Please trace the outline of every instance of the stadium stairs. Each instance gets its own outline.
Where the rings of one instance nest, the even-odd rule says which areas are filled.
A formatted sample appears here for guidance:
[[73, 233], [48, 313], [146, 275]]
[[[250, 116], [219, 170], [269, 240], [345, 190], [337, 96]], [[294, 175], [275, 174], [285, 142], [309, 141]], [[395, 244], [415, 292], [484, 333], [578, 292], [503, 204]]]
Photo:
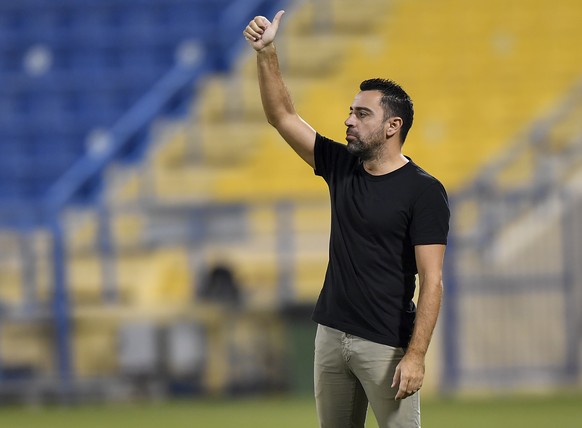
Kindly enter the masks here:
[[[452, 195], [474, 179], [483, 166], [515, 142], [516, 134], [536, 116], [542, 116], [562, 93], [567, 92], [579, 76], [580, 65], [565, 58], [575, 39], [571, 37], [576, 16], [565, 2], [552, 9], [551, 29], [534, 31], [547, 12], [542, 6], [534, 7], [525, 15], [512, 7], [493, 9], [481, 2], [470, 6], [456, 0], [437, 5], [427, 1], [390, 3], [371, 1], [357, 7], [342, 1], [329, 1], [333, 13], [323, 13], [318, 2], [307, 2], [285, 16], [278, 48], [285, 77], [299, 112], [321, 133], [342, 142], [343, 127], [338, 118], [344, 118], [359, 82], [372, 74], [391, 77], [408, 89], [416, 104], [417, 119], [404, 152], [443, 181]], [[247, 239], [208, 243], [198, 251], [198, 267], [228, 260], [252, 303], [269, 305], [277, 301], [280, 278], [274, 236], [278, 223], [274, 200], [289, 200], [297, 205], [293, 231], [296, 238], [296, 254], [291, 260], [294, 299], [311, 303], [318, 293], [325, 267], [328, 219], [325, 187], [265, 123], [257, 90], [254, 55], [243, 56], [233, 74], [212, 76], [203, 83], [188, 122], [173, 125], [152, 151], [145, 171], [135, 176], [129, 187], [147, 187], [162, 204], [212, 202], [223, 203], [243, 202], [249, 206]], [[539, 51], [548, 52], [552, 58], [541, 67], [537, 64]], [[182, 263], [180, 269], [192, 276], [192, 264]], [[166, 295], [164, 286], [160, 285], [158, 299]], [[564, 24], [554, 29], [555, 21]]]
[[[533, 5], [526, 14], [513, 5], [494, 10], [482, 1], [468, 6], [460, 1], [430, 2], [369, 2], [356, 7], [340, 0], [325, 3], [307, 2], [284, 19], [280, 41], [278, 45], [285, 77], [298, 110], [318, 131], [339, 141], [343, 140], [343, 128], [337, 118], [344, 118], [359, 81], [377, 74], [393, 78], [409, 89], [416, 104], [417, 118], [405, 150], [413, 159], [443, 181], [451, 193], [471, 182], [484, 164], [500, 155], [532, 117], [541, 116], [561, 93], [567, 92], [579, 76], [580, 64], [567, 60], [575, 39], [571, 36], [577, 17], [568, 1], [555, 5], [550, 21], [542, 4]], [[235, 74], [210, 77], [203, 86], [190, 122], [181, 129], [176, 137], [160, 148], [153, 161], [154, 186], [161, 198], [193, 199], [209, 197], [219, 201], [262, 201], [285, 197], [291, 200], [324, 199], [325, 187], [265, 123], [257, 91], [254, 57], [243, 57]], [[314, 269], [310, 285], [295, 284], [300, 294], [313, 299], [317, 293], [321, 269]], [[542, 66], [536, 65], [540, 50], [552, 57]], [[269, 232], [268, 222], [258, 221], [252, 235], [259, 234], [262, 226]], [[549, 23], [543, 31], [533, 31], [542, 19]], [[318, 227], [323, 235], [328, 225], [324, 220]], [[240, 269], [250, 264], [240, 259]]]
[[[374, 3], [355, 6], [331, 1], [339, 13], [320, 14], [316, 3], [307, 3], [284, 22], [279, 50], [285, 77], [300, 114], [323, 134], [342, 142], [343, 127], [337, 118], [344, 118], [359, 81], [378, 75], [393, 78], [409, 90], [416, 106], [416, 121], [404, 150], [406, 154], [443, 181], [452, 196], [481, 183], [481, 176], [504, 184], [499, 190], [510, 196], [512, 189], [529, 186], [535, 191], [548, 163], [561, 164], [565, 158], [572, 161], [565, 176], [550, 183], [553, 190], [575, 180], [576, 154], [573, 148], [578, 137], [577, 106], [556, 108], [565, 94], [574, 90], [582, 72], [581, 56], [574, 56], [581, 10], [574, 2], [567, 0], [554, 4], [550, 11], [539, 1], [528, 5], [527, 14], [516, 4], [450, 1], [436, 3], [431, 1]], [[280, 197], [295, 201], [324, 198], [323, 185], [310, 175], [310, 171], [264, 122], [257, 92], [254, 58], [243, 60], [236, 75], [218, 76], [208, 80], [184, 135], [161, 148], [162, 158], [155, 171], [162, 189], [164, 180], [177, 184], [172, 175], [199, 168], [204, 192], [219, 201], [243, 200], [251, 204]], [[540, 260], [540, 255], [526, 251], [535, 234], [524, 233], [519, 244], [510, 230], [531, 227], [534, 210], [512, 211], [496, 217], [497, 230], [486, 229], [489, 219], [475, 212], [480, 207], [460, 210], [454, 224], [469, 222], [474, 231], [488, 230], [493, 241], [476, 251], [492, 254], [506, 265], [521, 258], [539, 266], [555, 263], [559, 258]], [[223, 251], [231, 254], [246, 283], [256, 281], [247, 269], [265, 272], [266, 284], [278, 283], [272, 260], [245, 241], [236, 256], [231, 243]], [[303, 265], [307, 275], [293, 285], [297, 295], [313, 300], [320, 286], [325, 256], [323, 249], [319, 256], [307, 253], [314, 266]], [[305, 216], [312, 232], [323, 238], [327, 230], [325, 205], [318, 210], [321, 223], [314, 221], [313, 213]], [[556, 302], [556, 295], [541, 295], [508, 300], [516, 304], [547, 308], [539, 302]], [[551, 117], [545, 131], [550, 145], [536, 143], [525, 134], [546, 122]], [[252, 236], [273, 232], [272, 224], [262, 219], [255, 224]], [[470, 271], [478, 268], [461, 254], [458, 263]], [[543, 230], [549, 244], [557, 229], [550, 224]], [[502, 255], [519, 246], [521, 250], [508, 259]], [[506, 164], [503, 169], [491, 172], [487, 165]], [[506, 358], [513, 361], [524, 356], [519, 352]], [[553, 153], [545, 162], [539, 160], [549, 151]], [[521, 326], [533, 321], [526, 317], [520, 320]], [[294, 235], [301, 236], [304, 226], [299, 226]], [[546, 328], [555, 332], [559, 326], [555, 323]], [[302, 265], [298, 256], [294, 270]], [[519, 150], [519, 158], [509, 155]], [[548, 54], [540, 61], [540, 52]], [[486, 212], [496, 212], [493, 205]]]
[[[416, 121], [404, 149], [406, 154], [444, 182], [451, 195], [462, 190], [479, 177], [482, 167], [516, 145], [517, 135], [536, 117], [543, 117], [558, 98], [571, 89], [582, 71], [581, 57], [575, 56], [580, 8], [571, 0], [556, 1], [551, 8], [533, 1], [525, 14], [522, 7], [498, 1], [465, 3], [460, 0], [366, 1], [329, 0], [298, 3], [283, 19], [278, 47], [285, 77], [299, 113], [322, 134], [343, 142], [343, 119], [361, 80], [376, 76], [393, 78], [411, 93], [416, 109]], [[115, 249], [107, 263], [114, 264], [120, 302], [139, 310], [162, 306], [174, 311], [186, 304], [200, 281], [200, 271], [224, 260], [231, 265], [251, 305], [270, 306], [281, 300], [279, 285], [287, 273], [292, 281], [291, 298], [298, 302], [313, 303], [325, 271], [329, 217], [325, 186], [264, 121], [256, 80], [254, 55], [243, 55], [232, 73], [212, 75], [198, 86], [198, 93], [186, 121], [162, 122], [143, 164], [111, 169], [104, 182]], [[100, 235], [94, 210], [71, 212], [68, 222], [72, 300], [89, 309], [102, 303], [104, 263], [96, 245]], [[89, 377], [114, 371], [116, 360], [98, 351], [114, 341], [111, 325], [97, 331], [90, 324], [79, 330], [75, 348], [80, 373]], [[243, 224], [238, 213], [223, 213], [208, 224], [231, 232], [194, 249], [184, 237], [191, 229], [192, 205], [245, 205]], [[3, 257], [2, 278], [13, 285], [2, 287], [8, 301], [21, 299], [21, 271], [14, 260]], [[556, 147], [577, 133], [576, 109], [571, 109], [553, 130]], [[534, 165], [516, 159], [508, 181], [529, 180]], [[280, 250], [276, 236], [282, 222], [289, 225], [295, 240], [293, 248]], [[48, 366], [32, 345], [19, 356], [39, 367]], [[224, 381], [217, 366], [208, 382], [218, 391]], [[294, 207], [290, 218], [276, 207], [282, 200]], [[46, 248], [46, 237], [39, 233], [36, 246]], [[144, 199], [155, 202], [155, 209], [142, 209]], [[10, 236], [2, 238], [14, 249], [17, 245]], [[166, 236], [165, 245], [151, 245], [162, 236]], [[50, 270], [50, 266], [40, 266], [37, 274]]]
[[[229, 32], [225, 30], [222, 39], [214, 37], [217, 23], [222, 24], [234, 13], [240, 19], [242, 5], [247, 13], [269, 2], [199, 1], [99, 1], [87, 0], [82, 2], [25, 0], [0, 4], [0, 69], [4, 83], [0, 100], [0, 193], [3, 228], [16, 227], [20, 232], [2, 231], [3, 250], [0, 260], [2, 331], [1, 378], [7, 379], [23, 366], [48, 379], [68, 371], [56, 355], [54, 344], [63, 338], [64, 329], [32, 328], [54, 322], [51, 304], [55, 300], [53, 239], [44, 227], [41, 213], [35, 218], [36, 201], [50, 191], [58, 177], [66, 188], [73, 173], [96, 164], [82, 161], [92, 157], [98, 158], [109, 146], [107, 130], [135, 126], [137, 111], [131, 109], [151, 87], [149, 101], [159, 102], [159, 83], [168, 83], [166, 76], [176, 79], [203, 54], [208, 69], [226, 70], [237, 42], [226, 44]], [[137, 311], [150, 312], [158, 306], [151, 291], [164, 279], [172, 283], [161, 292], [166, 302], [187, 305], [192, 285], [184, 248], [150, 243], [144, 224], [148, 219], [135, 207], [111, 218], [103, 214], [102, 189], [120, 180], [124, 181], [124, 192], [128, 193], [127, 172], [117, 174], [114, 170], [132, 171], [132, 165], [141, 161], [150, 139], [146, 132], [136, 132], [114, 159], [116, 165], [102, 174], [98, 172], [74, 196], [74, 208], [67, 210], [65, 222], [66, 272], [70, 302], [57, 302], [55, 309], [71, 304], [74, 373], [85, 375], [111, 374], [116, 365], [113, 327], [103, 320], [119, 319], [120, 315], [103, 302], [136, 302]], [[180, 113], [181, 99], [171, 98], [157, 112], [164, 117]], [[191, 86], [182, 89], [182, 97], [190, 98]], [[110, 343], [110, 347], [99, 349], [98, 343]], [[163, 74], [174, 65], [177, 73]], [[20, 331], [26, 326], [32, 327], [26, 335]], [[134, 296], [142, 288], [150, 291]], [[85, 328], [87, 318], [94, 320]], [[2, 383], [0, 395], [6, 391]], [[95, 328], [101, 323], [105, 330]]]
[[[111, 261], [116, 267], [120, 304], [137, 312], [161, 307], [178, 312], [192, 305], [192, 288], [200, 288], [204, 271], [221, 262], [231, 267], [242, 289], [247, 306], [257, 308], [276, 308], [284, 301], [311, 305], [319, 290], [325, 270], [329, 216], [326, 190], [309, 168], [293, 156], [265, 122], [257, 90], [254, 56], [244, 55], [233, 74], [212, 76], [200, 85], [198, 96], [187, 121], [161, 123], [158, 137], [144, 164], [108, 174], [107, 196], [114, 242], [119, 243]], [[347, 7], [347, 2], [333, 1], [334, 15], [316, 23], [317, 2], [307, 2], [288, 14], [289, 25], [279, 47], [290, 87], [297, 102], [317, 94], [317, 82], [336, 73], [345, 57], [344, 46], [336, 40], [365, 39], [373, 34], [370, 23], [379, 21], [377, 11], [384, 2], [368, 1], [365, 8]], [[72, 299], [80, 304], [80, 314], [98, 313], [89, 309], [99, 304], [102, 291], [103, 265], [95, 244], [100, 233], [95, 220], [96, 213], [79, 211], [71, 214], [69, 247], [74, 249], [69, 264]], [[246, 206], [244, 217], [225, 214], [223, 221], [218, 214], [209, 225], [215, 239], [207, 239], [202, 247], [192, 248], [192, 242], [183, 238], [192, 232], [192, 206], [229, 204]], [[82, 376], [97, 375], [114, 366], [114, 359], [97, 354], [94, 346], [75, 346], [76, 360], [82, 362]], [[207, 389], [216, 391], [225, 387], [224, 363], [218, 362], [206, 379]], [[110, 328], [105, 326], [100, 332], [82, 339], [82, 330], [75, 343], [110, 341]], [[279, 236], [281, 228], [293, 233], [293, 246], [287, 249]], [[281, 294], [280, 283], [293, 282], [286, 295]], [[159, 239], [164, 239], [165, 257], [159, 256]], [[141, 210], [143, 199], [155, 202]], [[287, 213], [286, 203], [292, 205], [292, 214]], [[148, 248], [148, 242], [158, 243]]]

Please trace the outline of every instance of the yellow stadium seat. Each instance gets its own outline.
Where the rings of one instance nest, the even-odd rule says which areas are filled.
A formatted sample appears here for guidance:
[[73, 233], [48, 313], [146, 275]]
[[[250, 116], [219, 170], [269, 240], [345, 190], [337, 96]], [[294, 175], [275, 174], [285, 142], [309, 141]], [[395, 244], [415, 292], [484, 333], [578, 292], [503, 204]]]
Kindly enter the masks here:
[[[277, 46], [284, 76], [299, 114], [319, 132], [338, 141], [344, 141], [344, 120], [361, 80], [372, 77], [388, 77], [402, 84], [415, 101], [415, 123], [403, 151], [444, 183], [451, 193], [471, 180], [483, 165], [512, 145], [535, 118], [543, 116], [578, 79], [582, 70], [582, 57], [576, 55], [582, 12], [574, 0], [558, 0], [549, 9], [544, 2], [529, 2], [525, 14], [523, 5], [499, 0], [467, 2], [461, 0], [367, 1], [332, 0], [303, 2], [284, 16]], [[265, 121], [258, 91], [255, 54], [250, 50], [242, 55], [232, 75], [211, 76], [200, 85], [200, 95], [182, 132], [159, 149], [152, 159], [153, 194], [161, 201], [188, 201], [245, 202], [252, 208], [250, 227], [255, 235], [249, 242], [213, 249], [230, 255], [248, 292], [268, 300], [276, 298], [277, 263], [272, 254], [274, 244], [265, 237], [276, 233], [277, 221], [269, 202], [287, 199], [304, 208], [298, 208], [293, 221], [298, 244], [293, 270], [298, 298], [313, 299], [316, 295], [313, 286], [322, 280], [326, 254], [325, 245], [314, 252], [309, 250], [309, 234], [325, 244], [330, 221], [320, 204], [328, 199], [326, 186]], [[515, 183], [529, 178], [533, 166], [526, 156], [505, 172], [499, 180]], [[571, 119], [554, 130], [553, 144], [562, 145], [579, 121]], [[202, 250], [212, 255], [212, 243]]]

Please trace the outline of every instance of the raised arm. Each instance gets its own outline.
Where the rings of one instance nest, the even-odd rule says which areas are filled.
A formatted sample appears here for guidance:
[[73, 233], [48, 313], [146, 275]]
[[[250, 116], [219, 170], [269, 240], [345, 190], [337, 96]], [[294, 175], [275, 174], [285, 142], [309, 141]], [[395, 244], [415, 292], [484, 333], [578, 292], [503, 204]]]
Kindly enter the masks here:
[[314, 154], [315, 136], [315, 130], [300, 117], [296, 112], [289, 93], [282, 78], [275, 46], [273, 42], [275, 38], [281, 18], [285, 11], [279, 11], [275, 16], [272, 23], [266, 18], [262, 16], [255, 17], [243, 31], [244, 36], [257, 53], [257, 70], [262, 103], [267, 120], [279, 133], [288, 144], [294, 149], [297, 154], [313, 168], [315, 168]]

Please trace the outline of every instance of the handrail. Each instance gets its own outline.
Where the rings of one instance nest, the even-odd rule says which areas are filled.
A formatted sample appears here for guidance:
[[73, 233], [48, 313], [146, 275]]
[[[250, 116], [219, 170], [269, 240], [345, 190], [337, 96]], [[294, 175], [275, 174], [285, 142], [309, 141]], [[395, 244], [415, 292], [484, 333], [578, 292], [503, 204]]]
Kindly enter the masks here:
[[164, 76], [123, 116], [111, 127], [108, 134], [110, 141], [101, 151], [87, 153], [59, 178], [49, 189], [43, 199], [42, 206], [48, 212], [54, 212], [70, 201], [81, 188], [90, 180], [102, 172], [107, 165], [131, 142], [131, 138], [149, 126], [151, 122], [178, 93], [196, 77], [207, 72], [207, 64], [203, 61], [193, 65], [178, 63]]
[[[451, 196], [451, 204], [457, 206], [474, 201], [479, 203], [483, 208], [478, 210], [478, 219], [475, 227], [456, 237], [457, 248], [464, 245], [474, 245], [482, 249], [487, 248], [504, 224], [519, 217], [523, 212], [546, 198], [561, 187], [562, 172], [579, 157], [571, 155], [581, 150], [571, 148], [553, 156], [559, 156], [560, 169], [543, 168], [544, 162], [551, 161], [546, 150], [551, 141], [548, 137], [556, 123], [567, 116], [582, 100], [582, 81], [579, 81], [555, 107], [541, 118], [532, 122], [515, 144], [501, 156], [484, 166], [475, 179]], [[533, 150], [536, 167], [533, 172], [533, 178], [526, 183], [510, 188], [501, 187], [495, 180], [507, 167], [520, 160], [525, 154]], [[497, 210], [492, 202], [506, 202], [511, 209]], [[575, 141], [582, 142], [582, 135], [575, 135]], [[523, 201], [529, 201], [525, 206]], [[484, 208], [489, 204], [491, 208]]]
[[[540, 147], [547, 142], [546, 137], [557, 120], [564, 116], [582, 97], [582, 80], [580, 80], [574, 86], [552, 111], [541, 118], [533, 121], [529, 128], [525, 131], [516, 143], [511, 149], [504, 152], [503, 155], [495, 159], [484, 166], [476, 177], [465, 187], [459, 190], [455, 195], [457, 199], [464, 199], [477, 192], [484, 190], [494, 190], [492, 185], [495, 179], [500, 172], [509, 165], [515, 161], [532, 147]], [[539, 174], [546, 180], [553, 177], [546, 177], [546, 172], [539, 171]]]
[[[52, 184], [37, 206], [18, 207], [17, 213], [9, 212], [15, 223], [40, 221], [52, 233], [53, 261], [53, 295], [51, 311], [56, 331], [55, 339], [60, 393], [63, 399], [71, 398], [74, 391], [75, 376], [70, 333], [71, 329], [66, 264], [67, 255], [66, 240], [66, 230], [60, 215], [63, 208], [75, 198], [87, 183], [96, 178], [100, 178], [103, 171], [118, 158], [119, 154], [133, 143], [133, 139], [148, 129], [153, 120], [166, 111], [176, 97], [181, 95], [195, 80], [219, 66], [229, 67], [234, 60], [243, 39], [239, 32], [244, 22], [260, 8], [264, 8], [263, 14], [269, 13], [286, 0], [236, 0], [222, 12], [217, 30], [218, 45], [211, 48], [219, 50], [220, 55], [212, 55], [214, 52], [203, 52], [193, 60], [179, 61], [131, 108], [108, 130], [103, 144], [88, 151]], [[235, 29], [240, 42], [233, 42]]]
[[[99, 176], [108, 165], [115, 160], [119, 153], [131, 144], [133, 138], [149, 127], [153, 119], [163, 113], [165, 108], [198, 77], [202, 76], [219, 65], [214, 60], [219, 57], [203, 52], [192, 61], [180, 61], [165, 75], [122, 117], [110, 128], [104, 145], [95, 150], [90, 150], [56, 181], [48, 190], [40, 205], [45, 224], [49, 227], [53, 235], [54, 295], [52, 309], [56, 330], [56, 346], [61, 395], [65, 398], [71, 394], [75, 375], [73, 367], [70, 334], [70, 312], [67, 281], [65, 269], [66, 261], [65, 232], [60, 217], [61, 209], [74, 198], [87, 182]], [[220, 36], [218, 48], [225, 59], [223, 65], [231, 65], [240, 44], [232, 42], [229, 35], [243, 25], [241, 21], [256, 11], [248, 7], [261, 7], [266, 3], [275, 6], [282, 2], [263, 0], [237, 0], [222, 13], [217, 31]]]
[[[212, 66], [221, 65], [212, 63], [212, 57], [205, 51], [195, 64], [178, 63], [152, 87], [150, 91], [145, 95], [122, 117], [110, 128], [108, 135], [110, 140], [106, 147], [97, 153], [87, 153], [73, 165], [49, 188], [41, 204], [43, 210], [47, 213], [51, 213], [67, 204], [86, 183], [100, 174], [131, 141], [131, 138], [148, 127], [153, 119], [158, 115], [171, 100], [196, 78], [210, 71]], [[230, 65], [240, 48], [243, 41], [242, 35], [237, 42], [232, 43], [234, 29], [241, 28], [250, 14], [254, 14], [258, 10], [265, 7], [267, 13], [282, 5], [286, 1], [254, 0], [236, 0], [222, 12], [218, 25], [219, 45], [223, 58], [221, 66], [225, 67]]]

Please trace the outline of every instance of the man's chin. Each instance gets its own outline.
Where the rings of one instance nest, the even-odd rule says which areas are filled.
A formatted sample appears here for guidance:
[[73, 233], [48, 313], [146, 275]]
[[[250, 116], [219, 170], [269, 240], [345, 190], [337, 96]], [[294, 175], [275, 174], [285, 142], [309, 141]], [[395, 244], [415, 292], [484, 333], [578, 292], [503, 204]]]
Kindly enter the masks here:
[[361, 146], [354, 143], [349, 144], [351, 143], [348, 142], [347, 147], [348, 152], [352, 155], [357, 157], [362, 161], [366, 161], [371, 159], [374, 157], [372, 153], [366, 148]]
[[347, 144], [347, 149], [349, 153], [355, 156], [361, 156], [364, 150], [363, 149], [360, 143], [356, 140], [357, 141], [348, 141]]

